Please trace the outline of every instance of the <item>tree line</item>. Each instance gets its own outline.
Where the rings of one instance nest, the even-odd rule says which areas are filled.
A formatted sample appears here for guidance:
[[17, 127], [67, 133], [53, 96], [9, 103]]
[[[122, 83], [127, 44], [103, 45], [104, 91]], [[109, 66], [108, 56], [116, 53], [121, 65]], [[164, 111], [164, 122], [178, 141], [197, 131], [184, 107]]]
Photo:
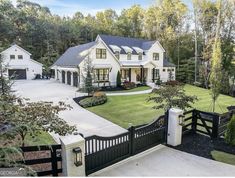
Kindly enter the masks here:
[[[85, 15], [80, 12], [75, 13], [72, 17], [61, 17], [58, 15], [53, 15], [48, 7], [44, 7], [36, 3], [24, 0], [18, 0], [16, 7], [8, 0], [0, 0], [0, 46], [4, 48], [8, 47], [11, 43], [15, 42], [32, 53], [32, 58], [44, 64], [47, 69], [68, 47], [93, 41], [98, 34], [105, 34], [148, 39], [151, 40], [158, 40], [166, 50], [166, 55], [177, 67], [177, 80], [188, 83], [195, 83], [195, 73], [196, 75], [196, 82], [203, 87], [209, 88], [209, 83], [213, 45], [216, 34], [216, 28], [218, 9], [215, 1], [209, 0], [192, 0], [193, 9], [189, 9], [185, 3], [181, 0], [156, 0], [155, 4], [145, 9], [138, 5], [133, 5], [132, 7], [123, 9], [119, 15], [114, 9], [108, 9], [98, 12], [94, 15], [89, 14]], [[234, 85], [234, 79], [235, 71], [233, 62], [234, 54], [235, 23], [233, 19], [235, 18], [235, 1], [231, 0], [222, 0], [221, 17], [220, 23], [221, 27], [219, 34], [221, 41], [222, 57], [223, 87], [223, 92], [228, 93], [231, 86], [231, 79]], [[198, 52], [195, 55], [195, 48]], [[197, 42], [196, 48], [195, 41]]]

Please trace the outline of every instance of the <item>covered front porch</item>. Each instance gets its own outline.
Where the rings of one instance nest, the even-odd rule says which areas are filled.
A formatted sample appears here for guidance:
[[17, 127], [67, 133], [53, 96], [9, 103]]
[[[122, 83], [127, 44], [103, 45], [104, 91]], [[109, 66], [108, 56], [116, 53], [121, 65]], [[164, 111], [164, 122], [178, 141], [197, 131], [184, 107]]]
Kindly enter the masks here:
[[133, 82], [137, 84], [144, 84], [152, 82], [153, 75], [152, 74], [153, 69], [156, 67], [153, 63], [145, 61], [124, 61], [122, 62], [121, 71], [121, 81], [123, 82], [127, 81], [129, 82]]

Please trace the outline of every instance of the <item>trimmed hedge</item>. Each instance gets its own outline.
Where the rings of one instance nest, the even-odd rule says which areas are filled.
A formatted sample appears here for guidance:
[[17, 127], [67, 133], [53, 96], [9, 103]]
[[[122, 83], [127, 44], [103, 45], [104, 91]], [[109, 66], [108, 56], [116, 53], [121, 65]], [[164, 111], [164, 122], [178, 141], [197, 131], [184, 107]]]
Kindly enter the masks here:
[[107, 102], [107, 97], [105, 93], [101, 92], [95, 92], [93, 96], [91, 97], [86, 98], [80, 101], [79, 104], [81, 106], [85, 108], [99, 105], [103, 104]]
[[130, 82], [126, 81], [123, 83], [123, 88], [127, 90], [132, 89], [136, 87], [136, 84], [134, 82]]

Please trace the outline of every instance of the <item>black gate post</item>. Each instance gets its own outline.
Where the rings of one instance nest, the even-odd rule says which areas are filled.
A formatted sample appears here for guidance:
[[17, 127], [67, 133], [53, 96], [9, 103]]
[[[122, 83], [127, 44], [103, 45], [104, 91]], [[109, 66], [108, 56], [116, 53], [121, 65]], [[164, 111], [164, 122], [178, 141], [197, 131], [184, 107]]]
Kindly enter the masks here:
[[217, 138], [218, 136], [218, 132], [219, 122], [220, 116], [217, 114], [216, 113], [213, 117], [213, 120], [212, 125], [213, 123], [212, 128], [212, 138]]
[[135, 128], [136, 127], [132, 126], [127, 130], [129, 130], [129, 134], [130, 140], [129, 139], [130, 143], [129, 148], [130, 155], [134, 155], [135, 150], [134, 152], [135, 148], [134, 140], [135, 134]]
[[195, 133], [196, 133], [197, 127], [197, 111], [198, 110], [194, 109], [192, 115], [192, 132]]

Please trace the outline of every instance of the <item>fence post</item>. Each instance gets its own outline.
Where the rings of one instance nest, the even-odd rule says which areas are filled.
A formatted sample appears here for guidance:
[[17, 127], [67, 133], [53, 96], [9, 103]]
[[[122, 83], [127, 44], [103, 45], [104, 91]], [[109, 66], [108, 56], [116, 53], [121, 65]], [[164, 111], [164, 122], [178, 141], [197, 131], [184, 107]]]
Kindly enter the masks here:
[[56, 176], [58, 176], [58, 172], [57, 171], [58, 167], [57, 162], [57, 158], [56, 149], [52, 147], [51, 151], [51, 155], [52, 163], [51, 162], [52, 166], [52, 168], [53, 174], [52, 172], [53, 177]]
[[135, 150], [134, 141], [134, 136], [135, 128], [136, 127], [132, 126], [127, 130], [129, 130], [130, 142], [129, 149], [130, 155], [134, 155], [134, 148]]
[[195, 133], [196, 133], [197, 127], [197, 111], [198, 110], [194, 109], [192, 115], [192, 132]]
[[212, 138], [217, 138], [219, 133], [218, 132], [219, 122], [220, 116], [218, 114], [214, 114], [213, 119], [212, 125], [213, 123], [212, 130]]
[[[80, 135], [68, 135], [70, 136], [65, 136], [60, 138], [61, 142], [62, 156], [62, 170], [63, 176], [67, 176], [70, 177], [74, 176], [78, 177], [80, 176], [84, 177], [86, 176], [85, 171], [85, 139]], [[75, 164], [76, 159], [76, 155], [79, 160], [81, 157], [81, 164]], [[74, 149], [78, 150], [79, 149], [81, 150], [80, 154], [76, 154], [74, 150]]]
[[164, 122], [165, 128], [165, 139], [164, 137], [165, 142], [167, 142], [168, 132], [168, 123], [169, 115], [169, 111], [168, 109], [165, 113], [165, 118]]

